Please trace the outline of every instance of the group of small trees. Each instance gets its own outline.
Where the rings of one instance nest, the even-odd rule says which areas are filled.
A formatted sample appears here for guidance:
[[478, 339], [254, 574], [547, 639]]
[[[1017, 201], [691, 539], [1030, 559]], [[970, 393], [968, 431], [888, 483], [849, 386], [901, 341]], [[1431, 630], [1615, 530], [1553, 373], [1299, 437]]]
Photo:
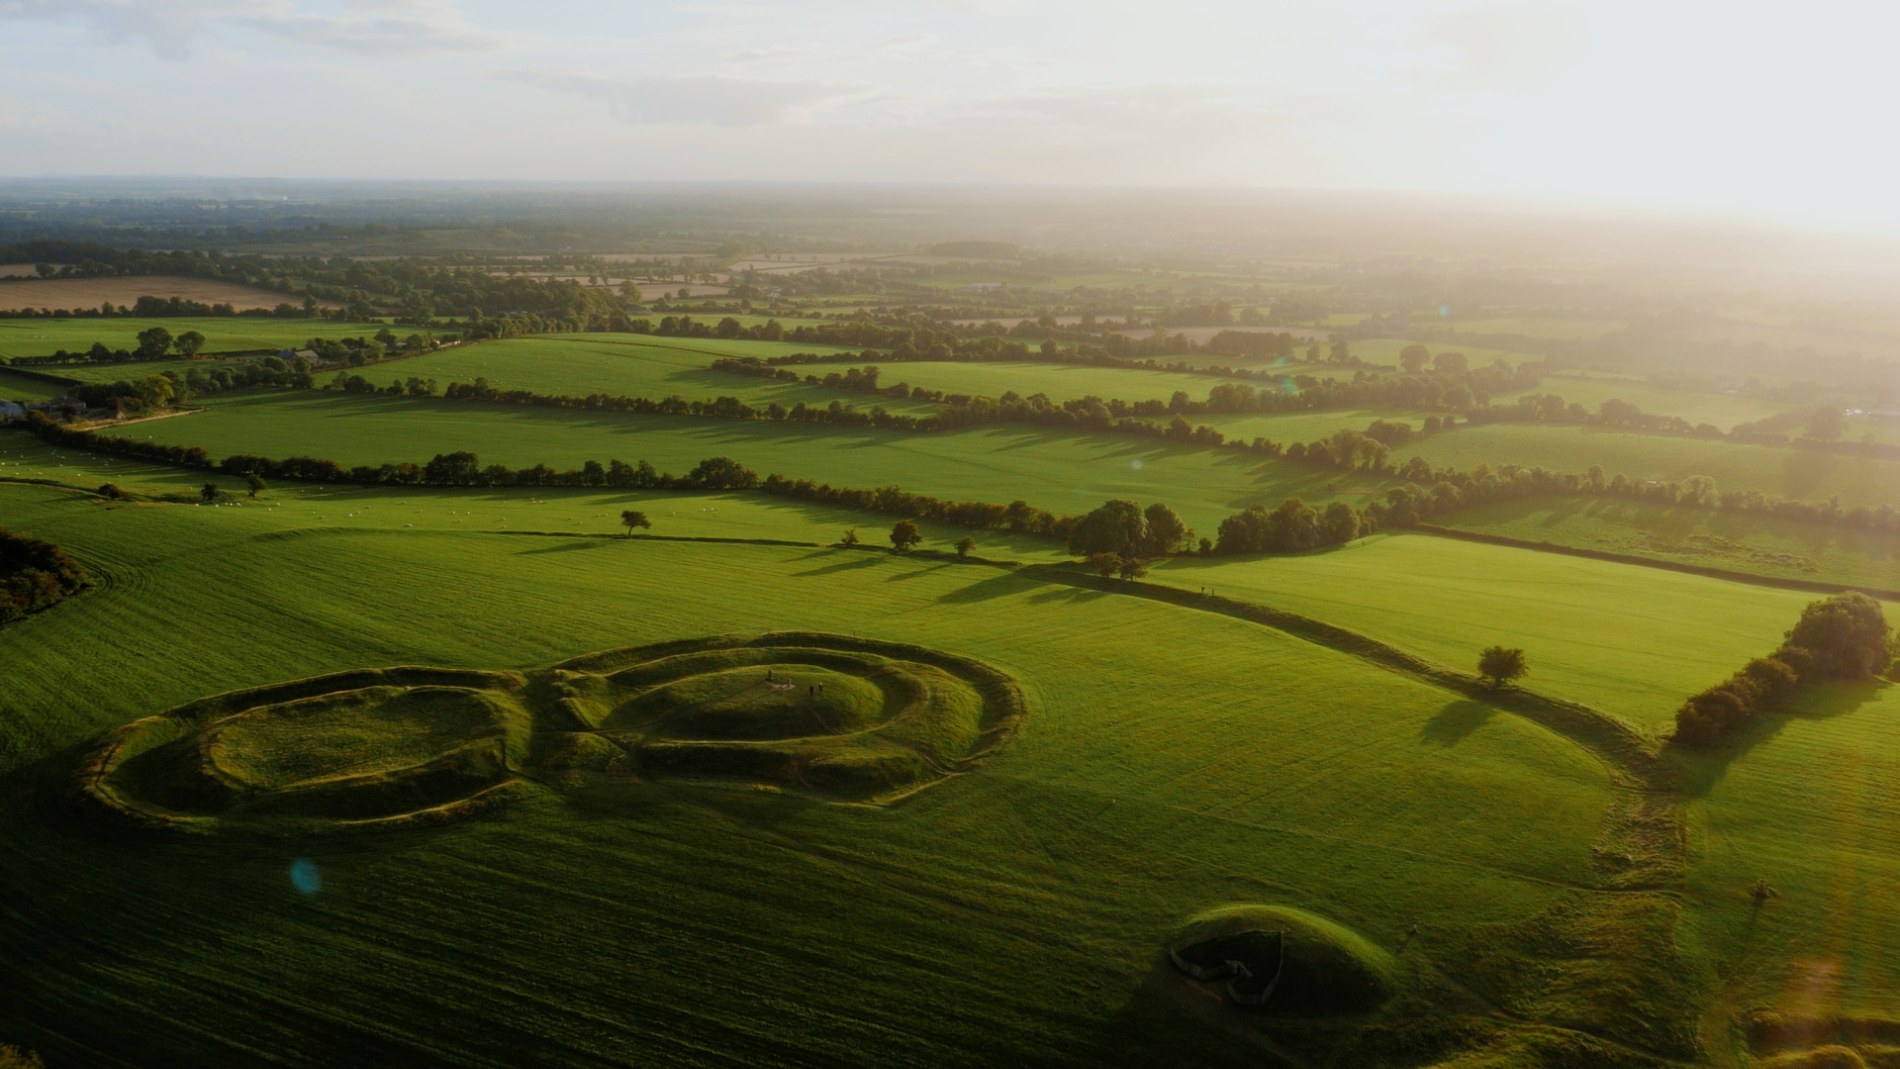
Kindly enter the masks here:
[[1861, 593], [1837, 594], [1808, 605], [1780, 648], [1765, 657], [1755, 658], [1728, 679], [1689, 698], [1677, 712], [1674, 740], [1691, 748], [1710, 748], [1754, 721], [1760, 712], [1783, 705], [1803, 687], [1823, 681], [1865, 679], [1884, 671], [1893, 658], [1896, 648], [1879, 602]]
[[80, 589], [84, 582], [84, 573], [79, 563], [54, 544], [0, 529], [0, 623], [5, 623], [50, 606]]
[[1144, 510], [1133, 501], [1115, 498], [1082, 517], [1069, 529], [1068, 550], [1073, 555], [1092, 559], [1101, 554], [1113, 554], [1119, 559], [1171, 556], [1189, 547], [1194, 533], [1170, 507], [1162, 503], [1153, 503]]

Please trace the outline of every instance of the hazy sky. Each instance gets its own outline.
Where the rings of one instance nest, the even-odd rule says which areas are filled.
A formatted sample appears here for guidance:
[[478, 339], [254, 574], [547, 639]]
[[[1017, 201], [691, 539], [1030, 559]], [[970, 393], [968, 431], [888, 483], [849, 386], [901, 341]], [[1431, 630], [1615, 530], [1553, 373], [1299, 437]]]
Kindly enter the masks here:
[[1890, 50], [1900, 19], [1880, 3], [1673, 3], [1668, 0], [1472, 4], [1437, 0], [1341, 0], [1325, 3], [1080, 0], [787, 0], [779, 3], [507, 0], [0, 0], [0, 173], [558, 179], [772, 179], [1401, 189], [1695, 205], [1714, 211], [1900, 223], [1900, 166], [1893, 117], [1900, 81]]

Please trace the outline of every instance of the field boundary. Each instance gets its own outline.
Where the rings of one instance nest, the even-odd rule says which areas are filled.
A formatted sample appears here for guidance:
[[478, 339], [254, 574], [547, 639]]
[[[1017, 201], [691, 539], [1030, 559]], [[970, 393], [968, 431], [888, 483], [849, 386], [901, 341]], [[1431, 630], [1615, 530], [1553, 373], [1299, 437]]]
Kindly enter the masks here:
[[1531, 550], [1606, 562], [1654, 568], [1710, 578], [1805, 592], [1830, 594], [1856, 592], [1883, 599], [1900, 600], [1900, 590], [1779, 577], [1672, 561], [1664, 559], [1531, 540], [1429, 524], [1417, 524], [1401, 529], [1428, 535], [1482, 544]]

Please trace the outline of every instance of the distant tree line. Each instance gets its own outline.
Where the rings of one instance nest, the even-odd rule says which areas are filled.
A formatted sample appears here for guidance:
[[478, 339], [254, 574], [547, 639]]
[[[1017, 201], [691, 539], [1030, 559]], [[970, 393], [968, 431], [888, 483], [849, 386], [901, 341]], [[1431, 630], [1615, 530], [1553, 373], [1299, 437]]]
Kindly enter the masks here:
[[1827, 681], [1867, 679], [1886, 670], [1894, 655], [1894, 642], [1879, 602], [1863, 593], [1841, 593], [1808, 605], [1782, 646], [1769, 655], [1752, 660], [1730, 678], [1689, 698], [1677, 712], [1674, 741], [1688, 748], [1705, 749], [1713, 747], [1754, 723], [1762, 712], [1783, 707], [1805, 688]]
[[0, 528], [0, 625], [49, 607], [81, 589], [85, 582], [85, 574], [78, 562], [56, 545]]

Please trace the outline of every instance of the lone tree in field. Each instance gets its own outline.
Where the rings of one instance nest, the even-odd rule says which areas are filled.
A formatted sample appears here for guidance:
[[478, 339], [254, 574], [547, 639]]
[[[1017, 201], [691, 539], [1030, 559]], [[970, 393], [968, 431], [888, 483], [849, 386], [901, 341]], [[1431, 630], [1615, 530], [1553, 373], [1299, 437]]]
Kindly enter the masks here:
[[200, 332], [192, 330], [181, 334], [173, 340], [173, 346], [178, 353], [187, 358], [194, 358], [206, 342], [206, 337]]
[[633, 510], [624, 510], [621, 515], [621, 521], [627, 530], [626, 536], [630, 538], [636, 528], [651, 528], [651, 522], [643, 511]]
[[1110, 551], [1103, 551], [1092, 554], [1088, 559], [1088, 564], [1104, 579], [1111, 578], [1123, 565], [1123, 558], [1117, 553]]
[[913, 546], [922, 541], [923, 537], [919, 528], [912, 520], [900, 520], [892, 528], [889, 537], [894, 548], [900, 553], [909, 551]]
[[1494, 646], [1482, 651], [1478, 666], [1479, 673], [1490, 687], [1497, 688], [1526, 675], [1528, 671], [1524, 650]]
[[840, 540], [840, 544], [847, 548], [855, 547], [861, 542], [856, 528], [852, 527], [845, 530]]
[[1137, 558], [1130, 557], [1123, 560], [1119, 567], [1119, 573], [1122, 580], [1133, 581], [1144, 577], [1149, 573], [1145, 562]]
[[252, 472], [247, 476], [248, 496], [254, 499], [260, 493], [268, 489], [268, 482], [256, 472]]
[[955, 542], [955, 549], [960, 560], [967, 558], [969, 554], [978, 545], [973, 538], [967, 535]]
[[201, 487], [200, 494], [202, 500], [206, 502], [215, 502], [222, 492], [216, 484], [208, 482]]

